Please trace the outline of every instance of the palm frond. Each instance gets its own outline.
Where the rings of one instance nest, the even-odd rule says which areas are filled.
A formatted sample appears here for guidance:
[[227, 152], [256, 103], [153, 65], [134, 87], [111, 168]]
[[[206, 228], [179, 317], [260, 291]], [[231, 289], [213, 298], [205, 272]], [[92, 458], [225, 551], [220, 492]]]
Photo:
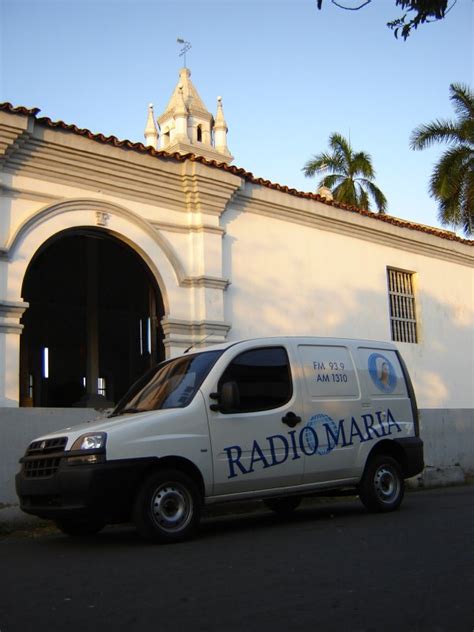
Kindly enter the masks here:
[[463, 147], [446, 152], [435, 167], [430, 180], [430, 194], [438, 201], [439, 219], [443, 224], [464, 228], [465, 232], [472, 229], [468, 227], [472, 222], [472, 217], [474, 213], [474, 185], [473, 181], [474, 159], [474, 154], [469, 148]]
[[318, 171], [327, 170], [331, 172], [338, 172], [344, 170], [344, 165], [339, 157], [328, 153], [323, 152], [317, 155], [316, 155], [306, 163], [302, 169], [306, 177], [310, 177], [316, 174]]
[[410, 148], [417, 150], [421, 150], [426, 148], [437, 142], [450, 142], [459, 143], [463, 140], [460, 136], [460, 132], [458, 126], [449, 121], [435, 120], [437, 121], [420, 126], [413, 131], [410, 138]]
[[368, 194], [366, 190], [359, 183], [357, 187], [358, 189], [358, 199], [357, 206], [362, 209], [369, 210], [370, 210], [370, 202]]
[[452, 198], [439, 200], [438, 205], [438, 219], [442, 225], [446, 226], [450, 226], [454, 229], [462, 225], [462, 215], [459, 207]]
[[423, 149], [436, 142], [446, 142], [451, 144], [451, 148], [446, 151], [435, 166], [431, 176], [429, 186], [430, 194], [438, 201], [440, 221], [444, 224], [450, 224], [456, 227], [462, 227], [466, 235], [471, 235], [473, 230], [474, 197], [474, 93], [469, 86], [454, 82], [450, 87], [450, 98], [458, 118], [455, 122], [437, 120], [426, 125], [422, 125], [413, 131], [410, 140], [410, 144], [413, 149]]
[[453, 103], [454, 108], [459, 117], [469, 119], [474, 117], [474, 94], [470, 87], [464, 84], [458, 83], [454, 83], [450, 85], [450, 98]]
[[474, 164], [471, 164], [469, 172], [466, 179], [465, 188], [465, 194], [462, 212], [462, 218], [463, 228], [466, 235], [470, 236], [474, 234]]
[[377, 209], [380, 214], [385, 214], [387, 206], [387, 199], [383, 193], [372, 181], [368, 180], [360, 180], [363, 184], [364, 188], [366, 188], [371, 196], [374, 200]]
[[459, 138], [464, 142], [470, 143], [470, 144], [474, 145], [474, 119], [468, 119], [461, 122], [458, 127], [459, 133]]
[[372, 165], [371, 157], [368, 153], [364, 152], [359, 152], [353, 155], [352, 166], [352, 173], [353, 177], [361, 176], [372, 179], [375, 177], [375, 172]]
[[329, 145], [333, 150], [337, 150], [341, 151], [347, 156], [351, 156], [352, 150], [349, 142], [341, 133], [333, 132], [329, 138]]
[[336, 186], [342, 182], [345, 178], [345, 176], [338, 174], [329, 174], [322, 179], [319, 183], [318, 187], [326, 187], [332, 190], [332, 188]]
[[355, 183], [351, 180], [346, 178], [336, 187], [332, 191], [335, 201], [341, 203], [354, 206], [358, 206], [358, 200], [357, 193], [355, 187]]
[[461, 203], [461, 220], [460, 225], [463, 228], [464, 232], [467, 236], [471, 236], [474, 231], [474, 209], [472, 205], [473, 195], [474, 194], [473, 187], [469, 185], [466, 180], [463, 187]]
[[433, 197], [438, 198], [446, 198], [450, 196], [453, 190], [457, 189], [459, 185], [469, 171], [470, 165], [472, 170], [472, 163], [474, 156], [474, 152], [465, 146], [454, 148], [445, 152], [434, 168], [430, 181], [430, 192]]

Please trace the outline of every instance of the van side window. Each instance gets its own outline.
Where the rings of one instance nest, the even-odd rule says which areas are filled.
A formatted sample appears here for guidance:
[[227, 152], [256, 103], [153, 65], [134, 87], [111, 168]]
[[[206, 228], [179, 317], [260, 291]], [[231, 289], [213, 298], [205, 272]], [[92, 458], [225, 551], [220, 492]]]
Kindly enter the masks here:
[[289, 401], [292, 395], [292, 387], [291, 374], [288, 357], [285, 349], [281, 347], [266, 347], [243, 352], [231, 362], [219, 380], [219, 390], [225, 382], [234, 382], [239, 396], [239, 406], [231, 412], [253, 412], [277, 408]]

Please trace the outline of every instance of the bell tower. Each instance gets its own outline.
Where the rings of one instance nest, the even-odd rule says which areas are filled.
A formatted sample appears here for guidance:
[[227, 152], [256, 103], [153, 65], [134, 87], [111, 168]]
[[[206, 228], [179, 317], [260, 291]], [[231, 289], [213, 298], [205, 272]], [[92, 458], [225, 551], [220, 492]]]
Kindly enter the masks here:
[[157, 119], [160, 131], [159, 140], [152, 135], [152, 126], [148, 117], [145, 139], [152, 139], [154, 147], [168, 152], [191, 153], [212, 160], [228, 163], [232, 162], [233, 158], [227, 146], [227, 133], [228, 129], [224, 117], [222, 105], [222, 98], [218, 96], [216, 118], [208, 111], [191, 80], [191, 71], [185, 67], [180, 70], [178, 82], [164, 111]]

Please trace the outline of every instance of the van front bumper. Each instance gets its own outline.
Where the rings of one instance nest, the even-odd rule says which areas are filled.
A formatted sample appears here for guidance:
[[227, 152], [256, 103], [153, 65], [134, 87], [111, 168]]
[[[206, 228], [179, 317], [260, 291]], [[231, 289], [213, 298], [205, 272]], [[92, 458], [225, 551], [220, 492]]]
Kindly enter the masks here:
[[107, 522], [117, 522], [129, 520], [132, 505], [139, 483], [148, 467], [157, 460], [152, 458], [117, 460], [101, 463], [73, 465], [69, 463], [67, 458], [61, 458], [57, 469], [52, 475], [31, 478], [25, 472], [24, 467], [16, 476], [16, 489], [20, 502], [20, 508], [25, 512], [42, 518], [54, 520], [95, 518]]

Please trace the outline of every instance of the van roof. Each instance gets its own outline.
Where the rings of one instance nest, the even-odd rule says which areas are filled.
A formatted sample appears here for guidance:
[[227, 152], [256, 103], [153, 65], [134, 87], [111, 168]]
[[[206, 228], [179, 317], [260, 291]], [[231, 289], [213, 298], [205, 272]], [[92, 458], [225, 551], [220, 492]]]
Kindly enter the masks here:
[[202, 347], [190, 347], [185, 353], [193, 353], [211, 350], [225, 350], [231, 347], [248, 343], [265, 346], [287, 342], [292, 342], [298, 344], [338, 345], [343, 344], [353, 346], [364, 346], [391, 349], [396, 349], [396, 347], [392, 342], [375, 340], [350, 338], [330, 337], [304, 336], [290, 335], [284, 335], [280, 336], [275, 336], [240, 339], [217, 344], [213, 344]]

